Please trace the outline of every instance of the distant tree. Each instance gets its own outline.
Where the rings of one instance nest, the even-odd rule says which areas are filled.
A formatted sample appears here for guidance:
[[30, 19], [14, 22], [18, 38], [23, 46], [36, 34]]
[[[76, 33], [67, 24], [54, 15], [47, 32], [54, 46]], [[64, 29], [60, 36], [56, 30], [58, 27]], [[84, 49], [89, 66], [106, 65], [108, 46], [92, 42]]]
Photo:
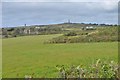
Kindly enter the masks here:
[[20, 29], [18, 28], [14, 30], [16, 35], [19, 35], [20, 33]]
[[11, 29], [7, 29], [7, 31], [14, 31], [14, 28], [9, 28]]
[[78, 35], [74, 32], [70, 32], [66, 34], [64, 35], [66, 36], [74, 36]]
[[2, 28], [2, 35], [7, 35], [7, 29]]
[[12, 34], [11, 37], [17, 37], [17, 35], [16, 34]]

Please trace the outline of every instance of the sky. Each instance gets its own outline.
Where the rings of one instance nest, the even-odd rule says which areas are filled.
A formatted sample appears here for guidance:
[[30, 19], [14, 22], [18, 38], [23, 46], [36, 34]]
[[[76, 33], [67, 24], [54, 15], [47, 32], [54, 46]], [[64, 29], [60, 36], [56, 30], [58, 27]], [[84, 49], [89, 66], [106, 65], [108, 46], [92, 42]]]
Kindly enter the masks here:
[[101, 0], [103, 1], [97, 0], [62, 0], [56, 1], [58, 0], [28, 0], [30, 1], [26, 0], [6, 0], [2, 1], [2, 27], [10, 27], [23, 26], [24, 24], [31, 25], [39, 25], [54, 24], [63, 23], [68, 21], [69, 18], [73, 23], [93, 23], [104, 24], [102, 23], [109, 24], [118, 24], [118, 0]]

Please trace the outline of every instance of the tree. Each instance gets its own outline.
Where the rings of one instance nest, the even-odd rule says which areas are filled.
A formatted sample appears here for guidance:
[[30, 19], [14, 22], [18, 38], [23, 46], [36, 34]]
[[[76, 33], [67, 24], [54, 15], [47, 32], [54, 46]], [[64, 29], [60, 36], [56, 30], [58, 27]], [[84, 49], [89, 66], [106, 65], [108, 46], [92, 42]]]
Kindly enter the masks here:
[[64, 35], [66, 36], [74, 36], [78, 35], [74, 32], [70, 32], [66, 34]]

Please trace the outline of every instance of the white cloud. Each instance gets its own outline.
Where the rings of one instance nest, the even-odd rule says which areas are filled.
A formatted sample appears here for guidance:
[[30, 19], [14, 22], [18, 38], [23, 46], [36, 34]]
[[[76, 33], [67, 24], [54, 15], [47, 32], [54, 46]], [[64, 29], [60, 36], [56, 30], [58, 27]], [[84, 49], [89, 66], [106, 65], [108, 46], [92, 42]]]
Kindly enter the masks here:
[[105, 9], [110, 10], [114, 9], [118, 7], [118, 3], [116, 2], [109, 2], [111, 1], [107, 2], [109, 1], [104, 1], [102, 5], [102, 7], [103, 5]]
[[[86, 6], [91, 9], [95, 9], [102, 10], [100, 9], [108, 11], [114, 10], [118, 8], [118, 3], [116, 2], [111, 2], [106, 1], [102, 2], [98, 2], [87, 3], [87, 5]], [[95, 3], [99, 3], [97, 4]], [[97, 5], [99, 4], [99, 6]]]

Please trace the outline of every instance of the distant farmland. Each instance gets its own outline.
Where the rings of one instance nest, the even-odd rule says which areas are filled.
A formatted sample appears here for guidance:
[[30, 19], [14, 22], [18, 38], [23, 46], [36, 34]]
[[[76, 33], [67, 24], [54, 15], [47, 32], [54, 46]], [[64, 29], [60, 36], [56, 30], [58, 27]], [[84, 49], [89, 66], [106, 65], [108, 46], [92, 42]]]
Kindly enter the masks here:
[[61, 36], [61, 34], [52, 34], [48, 35], [42, 35], [28, 36], [13, 38], [3, 39], [3, 78], [22, 77], [26, 76], [24, 75], [29, 75], [34, 74], [34, 77], [57, 77], [58, 75], [58, 73], [56, 69], [55, 68], [56, 65], [70, 65], [74, 64], [77, 65], [82, 64], [87, 66], [88, 65], [92, 63], [97, 59], [99, 59], [107, 61], [107, 60], [109, 61], [114, 60], [116, 63], [118, 60], [118, 43], [116, 42], [102, 42], [84, 43], [68, 43], [50, 44], [44, 44], [44, 42], [55, 37]]

